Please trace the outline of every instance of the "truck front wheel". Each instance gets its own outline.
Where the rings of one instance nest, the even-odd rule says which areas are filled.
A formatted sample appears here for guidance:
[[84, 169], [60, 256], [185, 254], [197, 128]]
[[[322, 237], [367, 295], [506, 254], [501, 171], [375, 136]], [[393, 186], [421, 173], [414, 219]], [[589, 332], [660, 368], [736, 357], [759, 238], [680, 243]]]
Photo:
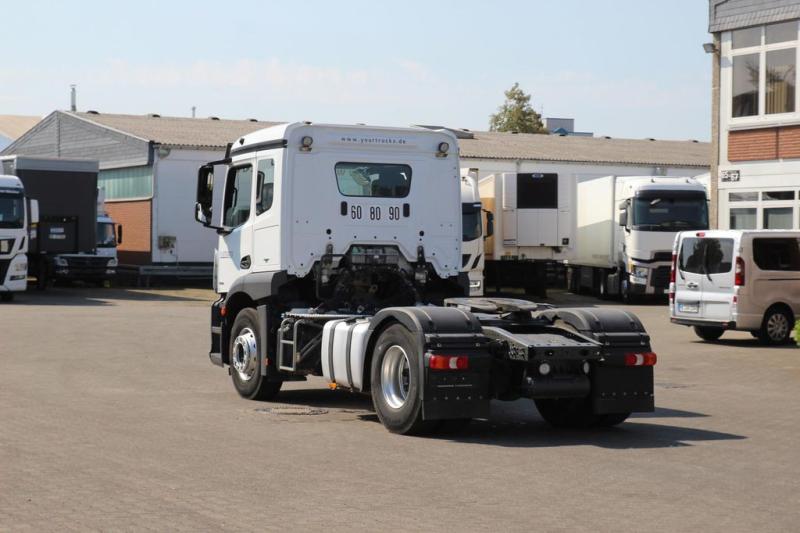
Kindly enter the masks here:
[[418, 434], [432, 429], [433, 425], [422, 420], [422, 405], [419, 392], [424, 380], [420, 374], [420, 356], [417, 341], [410, 331], [401, 324], [395, 324], [386, 328], [379, 336], [373, 355], [371, 365], [371, 392], [374, 408], [379, 419], [388, 430], [400, 434]]
[[260, 341], [258, 317], [256, 310], [249, 308], [245, 308], [238, 313], [231, 330], [230, 341], [230, 372], [234, 386], [241, 397], [248, 399], [265, 401], [272, 400], [278, 393], [282, 385], [281, 381], [269, 381], [260, 371], [259, 343]]

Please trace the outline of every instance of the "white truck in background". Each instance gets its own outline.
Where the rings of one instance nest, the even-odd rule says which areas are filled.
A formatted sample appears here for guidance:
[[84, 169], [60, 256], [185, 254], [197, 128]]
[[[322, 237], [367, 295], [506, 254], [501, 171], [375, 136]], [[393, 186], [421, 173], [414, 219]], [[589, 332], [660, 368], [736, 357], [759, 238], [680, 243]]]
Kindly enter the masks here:
[[118, 262], [117, 253], [117, 247], [122, 241], [122, 226], [115, 223], [106, 211], [104, 190], [99, 188], [97, 196], [97, 242], [95, 251], [56, 255], [53, 259], [53, 275], [56, 280], [81, 281], [102, 284], [108, 284], [116, 278]]
[[482, 296], [484, 292], [484, 240], [493, 234], [493, 226], [491, 213], [487, 217], [486, 227], [484, 231], [483, 212], [478, 187], [477, 175], [468, 173], [464, 175], [462, 170], [461, 185], [462, 217], [462, 271], [467, 272], [469, 277], [469, 296]]
[[527, 295], [545, 296], [548, 266], [568, 258], [573, 244], [572, 233], [572, 180], [553, 172], [540, 173], [506, 173], [492, 174], [478, 181], [482, 207], [492, 214], [495, 227], [495, 237], [486, 239], [485, 258], [485, 285], [493, 286], [497, 292], [503, 287], [524, 288]]
[[586, 288], [603, 297], [619, 296], [626, 302], [639, 295], [667, 295], [669, 284], [673, 242], [678, 231], [703, 230], [708, 228], [708, 210], [706, 189], [700, 182], [690, 177], [636, 176], [606, 176], [577, 182], [575, 189], [574, 209], [576, 214], [575, 240], [571, 257], [566, 261], [568, 289], [575, 292]]
[[12, 301], [15, 293], [25, 291], [27, 286], [28, 263], [27, 254], [31, 235], [35, 235], [35, 231], [29, 231], [38, 221], [38, 204], [36, 200], [31, 200], [26, 198], [23, 184], [18, 177], [9, 175], [0, 175], [0, 298], [4, 301]]

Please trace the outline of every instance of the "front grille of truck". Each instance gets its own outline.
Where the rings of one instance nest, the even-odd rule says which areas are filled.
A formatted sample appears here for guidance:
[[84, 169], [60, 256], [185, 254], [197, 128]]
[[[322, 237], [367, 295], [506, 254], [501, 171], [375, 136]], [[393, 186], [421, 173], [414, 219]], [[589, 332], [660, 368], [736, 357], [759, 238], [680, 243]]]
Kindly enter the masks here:
[[656, 268], [652, 271], [651, 282], [651, 286], [658, 289], [663, 289], [669, 287], [670, 274], [670, 270], [671, 270], [669, 266], [662, 266]]
[[10, 259], [0, 259], [0, 284], [3, 284], [5, 281], [8, 269], [10, 265], [11, 261]]
[[104, 268], [110, 258], [102, 257], [69, 257], [67, 259], [70, 268]]
[[672, 260], [672, 252], [656, 252], [653, 256], [653, 262], [668, 262]]

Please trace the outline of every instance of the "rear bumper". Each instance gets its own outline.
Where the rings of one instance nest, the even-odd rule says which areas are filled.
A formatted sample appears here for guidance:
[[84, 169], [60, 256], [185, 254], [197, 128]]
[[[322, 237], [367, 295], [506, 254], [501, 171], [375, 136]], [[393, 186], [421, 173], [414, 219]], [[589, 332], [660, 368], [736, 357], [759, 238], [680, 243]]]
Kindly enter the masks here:
[[672, 316], [674, 317], [670, 317], [670, 321], [675, 324], [689, 326], [714, 327], [718, 327], [724, 329], [737, 329], [737, 325], [736, 321], [716, 321], [710, 320], [692, 319]]

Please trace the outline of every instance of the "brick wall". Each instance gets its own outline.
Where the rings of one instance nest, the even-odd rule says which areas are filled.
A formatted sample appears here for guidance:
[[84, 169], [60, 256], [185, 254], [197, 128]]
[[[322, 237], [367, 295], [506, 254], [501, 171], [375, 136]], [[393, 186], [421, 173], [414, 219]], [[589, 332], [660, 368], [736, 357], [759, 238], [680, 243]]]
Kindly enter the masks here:
[[728, 141], [728, 160], [732, 162], [800, 158], [800, 126], [789, 126], [783, 127], [736, 131], [729, 132]]
[[151, 260], [151, 200], [142, 200], [140, 201], [121, 201], [117, 202], [107, 201], [105, 205], [107, 212], [115, 222], [123, 226], [123, 242], [118, 248], [119, 263], [124, 264], [149, 264]]

